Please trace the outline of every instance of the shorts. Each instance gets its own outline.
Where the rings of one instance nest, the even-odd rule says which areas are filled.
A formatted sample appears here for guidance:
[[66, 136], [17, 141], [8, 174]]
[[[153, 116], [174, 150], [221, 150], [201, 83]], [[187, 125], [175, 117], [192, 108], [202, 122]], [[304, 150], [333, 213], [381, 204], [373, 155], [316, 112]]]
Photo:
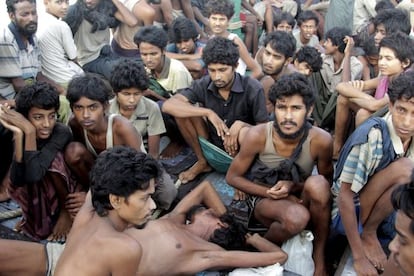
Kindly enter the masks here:
[[[337, 214], [332, 220], [331, 225], [331, 229], [332, 233], [337, 234], [346, 235], [345, 232], [344, 226], [343, 225], [341, 216], [339, 212], [339, 210]], [[355, 206], [355, 212], [357, 219], [358, 226], [358, 230], [359, 234], [361, 234], [363, 229], [360, 219], [360, 206], [358, 205], [359, 206]]]
[[65, 244], [58, 243], [52, 242], [48, 242], [45, 246], [46, 253], [47, 259], [47, 271], [46, 275], [49, 276], [53, 276], [58, 261], [65, 247]]

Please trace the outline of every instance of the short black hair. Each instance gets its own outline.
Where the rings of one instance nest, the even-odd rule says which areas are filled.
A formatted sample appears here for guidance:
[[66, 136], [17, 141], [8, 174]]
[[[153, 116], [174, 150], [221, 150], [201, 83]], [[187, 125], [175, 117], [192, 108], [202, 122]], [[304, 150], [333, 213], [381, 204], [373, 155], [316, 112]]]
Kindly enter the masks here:
[[296, 41], [292, 34], [290, 33], [285, 32], [283, 31], [277, 30], [267, 34], [264, 41], [264, 45], [265, 47], [269, 44], [272, 49], [284, 55], [286, 59], [292, 57], [293, 57], [294, 54], [296, 50]]
[[303, 22], [310, 20], [314, 20], [315, 21], [315, 25], [318, 26], [319, 24], [319, 19], [315, 12], [314, 12], [310, 10], [305, 10], [300, 13], [297, 18], [297, 22], [298, 26], [301, 26]]
[[412, 64], [414, 60], [414, 41], [410, 37], [410, 36], [404, 33], [400, 32], [396, 32], [387, 36], [383, 38], [379, 44], [379, 48], [384, 47], [391, 49], [394, 53], [397, 58], [402, 62], [409, 62], [408, 67]]
[[6, 0], [6, 5], [8, 14], [9, 13], [15, 13], [16, 9], [15, 11], [15, 4], [20, 3], [18, 2], [23, 2], [27, 1], [27, 2], [36, 4], [36, 0]]
[[168, 42], [167, 33], [161, 28], [152, 25], [150, 26], [145, 26], [139, 29], [139, 31], [135, 34], [134, 39], [135, 44], [139, 47], [139, 44], [143, 42], [148, 43], [154, 45], [162, 50], [164, 50]]
[[170, 42], [175, 43], [179, 43], [187, 40], [192, 39], [195, 41], [198, 37], [199, 35], [193, 22], [189, 19], [185, 17], [180, 16], [175, 19], [172, 23], [169, 29], [169, 38]]
[[229, 65], [236, 67], [239, 59], [239, 53], [238, 46], [232, 41], [226, 38], [220, 37], [214, 37], [208, 40], [203, 50], [202, 54], [202, 58], [204, 62], [207, 66], [210, 64], [215, 63]]
[[398, 186], [392, 193], [391, 198], [391, 200], [394, 210], [399, 211], [400, 211], [410, 218], [411, 220], [409, 227], [410, 230], [413, 235], [414, 233], [414, 182], [412, 181], [408, 183], [403, 185]]
[[308, 46], [303, 46], [297, 51], [295, 55], [294, 60], [297, 60], [299, 63], [304, 62], [308, 63], [312, 70], [312, 72], [319, 72], [322, 67], [323, 61], [321, 54], [320, 54], [316, 48]]
[[106, 216], [109, 210], [113, 209], [109, 199], [110, 194], [123, 197], [127, 200], [130, 195], [139, 190], [143, 190], [148, 189], [151, 179], [155, 178], [159, 175], [160, 171], [157, 161], [148, 155], [126, 146], [116, 146], [101, 153], [98, 157], [90, 173], [90, 187], [93, 207], [99, 216]]
[[288, 75], [284, 75], [273, 84], [270, 89], [269, 94], [269, 99], [274, 106], [276, 101], [285, 97], [290, 97], [296, 95], [300, 95], [308, 111], [315, 101], [315, 92], [313, 87], [309, 81], [307, 77], [299, 73], [295, 72]]
[[296, 22], [294, 17], [288, 12], [282, 12], [280, 13], [273, 13], [273, 26], [276, 27], [281, 23], [284, 21], [286, 21], [292, 28], [292, 30], [295, 26]]
[[33, 84], [25, 86], [16, 96], [15, 102], [17, 111], [27, 118], [29, 112], [32, 107], [48, 110], [53, 109], [57, 112], [59, 108], [60, 104], [59, 98], [59, 94], [55, 87], [47, 83], [43, 82], [38, 82]]
[[218, 245], [227, 250], [242, 250], [245, 246], [246, 241], [245, 237], [247, 230], [244, 225], [237, 221], [234, 216], [228, 213], [226, 213], [219, 218], [223, 223], [227, 224], [227, 227], [222, 227], [215, 230], [213, 234], [208, 241]]
[[374, 35], [371, 35], [361, 42], [361, 46], [366, 56], [378, 56], [379, 52], [379, 46], [378, 48], [375, 44], [375, 39]]
[[381, 11], [374, 17], [373, 22], [376, 29], [378, 25], [383, 24], [387, 35], [400, 31], [409, 35], [411, 31], [411, 26], [410, 19], [408, 13], [404, 10], [395, 8], [393, 9], [386, 9]]
[[347, 36], [351, 36], [351, 30], [341, 27], [332, 27], [325, 35], [325, 40], [329, 39], [332, 43], [334, 46], [338, 46], [338, 51], [342, 53], [344, 53], [344, 51], [346, 47], [346, 43], [343, 39]]
[[69, 102], [71, 107], [78, 101], [83, 97], [99, 102], [104, 105], [108, 102], [112, 93], [112, 89], [107, 81], [101, 76], [97, 74], [89, 73], [85, 73], [84, 75], [76, 76], [70, 81], [67, 90], [67, 98]]
[[377, 2], [375, 6], [375, 10], [377, 13], [383, 10], [389, 9], [393, 9], [396, 7], [388, 0], [382, 0], [378, 2]]
[[135, 88], [143, 91], [149, 88], [149, 79], [147, 75], [144, 67], [142, 63], [136, 60], [128, 59], [124, 59], [114, 66], [110, 79], [110, 83], [114, 92], [117, 93], [124, 89]]
[[221, 14], [226, 16], [229, 21], [234, 14], [234, 5], [232, 1], [226, 0], [209, 0], [205, 5], [205, 11], [208, 19], [212, 14]]
[[414, 99], [414, 71], [410, 70], [407, 70], [392, 81], [389, 86], [388, 91], [390, 102], [394, 104], [397, 100], [402, 100], [400, 99], [409, 100]]

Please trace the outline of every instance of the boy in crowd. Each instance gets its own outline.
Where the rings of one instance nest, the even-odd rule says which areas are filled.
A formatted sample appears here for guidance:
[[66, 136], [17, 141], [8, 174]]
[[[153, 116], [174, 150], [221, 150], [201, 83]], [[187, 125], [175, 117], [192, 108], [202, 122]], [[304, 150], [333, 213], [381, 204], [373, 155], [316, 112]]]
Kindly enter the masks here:
[[169, 30], [169, 39], [172, 43], [168, 44], [166, 50], [166, 55], [167, 57], [176, 59], [181, 61], [189, 71], [194, 79], [198, 79], [202, 77], [206, 72], [204, 63], [201, 57], [202, 51], [205, 45], [206, 44], [199, 39], [199, 35], [194, 25], [194, 24], [191, 20], [184, 17], [177, 17], [173, 22]]
[[16, 99], [16, 110], [11, 109], [6, 105], [0, 105], [0, 121], [4, 127], [13, 132], [14, 140], [14, 156], [11, 166], [10, 173], [11, 185], [9, 189], [10, 196], [21, 206], [23, 213], [23, 220], [15, 227], [37, 240], [47, 239], [55, 241], [64, 241], [71, 227], [73, 218], [84, 201], [84, 193], [74, 193], [78, 191], [86, 191], [88, 186], [80, 187], [74, 182], [69, 170], [64, 161], [64, 151], [66, 146], [72, 139], [72, 135], [68, 127], [56, 122], [59, 105], [59, 97], [57, 91], [47, 83], [38, 83], [24, 87], [19, 93]]
[[[157, 100], [164, 100], [177, 92], [177, 90], [185, 88], [189, 86], [193, 80], [189, 72], [181, 61], [167, 57], [165, 53], [165, 49], [167, 45], [167, 33], [162, 29], [155, 26], [146, 26], [139, 30], [134, 37], [134, 41], [140, 51], [142, 60], [146, 68], [151, 80], [150, 88], [152, 92], [149, 96]], [[154, 81], [157, 85], [152, 84]]]
[[391, 193], [402, 183], [410, 182], [414, 163], [414, 145], [412, 141], [414, 134], [414, 72], [409, 71], [396, 78], [389, 87], [388, 92], [390, 101], [389, 106], [390, 114], [383, 118], [375, 117], [369, 119], [359, 126], [348, 139], [340, 153], [336, 167], [332, 189], [334, 199], [331, 228], [333, 232], [346, 235], [351, 249], [354, 262], [353, 266], [357, 274], [364, 275], [373, 275], [383, 271], [386, 260], [386, 256], [377, 237], [377, 230], [381, 222], [392, 213], [392, 206], [390, 200]]
[[166, 132], [164, 123], [159, 106], [153, 101], [143, 96], [149, 85], [149, 79], [142, 64], [136, 61], [130, 60], [124, 60], [117, 64], [114, 68], [110, 81], [112, 88], [115, 93], [116, 97], [110, 101], [109, 112], [113, 114], [119, 114], [128, 119], [133, 125], [142, 137], [146, 151], [155, 159], [159, 159], [160, 139], [160, 135]]
[[[140, 151], [145, 152], [145, 148], [141, 140], [141, 136], [128, 119], [118, 114], [112, 114], [108, 115], [106, 111], [109, 105], [109, 100], [112, 90], [108, 83], [98, 75], [88, 74], [74, 78], [69, 84], [67, 96], [70, 103], [74, 117], [70, 120], [69, 125], [72, 130], [75, 142], [69, 144], [66, 150], [66, 162], [82, 183], [88, 183], [88, 173], [96, 157], [102, 152], [114, 146], [121, 145], [128, 146]], [[154, 197], [160, 208], [168, 209], [176, 195], [176, 191], [175, 187], [171, 181], [165, 181], [163, 177], [156, 185], [156, 192]]]

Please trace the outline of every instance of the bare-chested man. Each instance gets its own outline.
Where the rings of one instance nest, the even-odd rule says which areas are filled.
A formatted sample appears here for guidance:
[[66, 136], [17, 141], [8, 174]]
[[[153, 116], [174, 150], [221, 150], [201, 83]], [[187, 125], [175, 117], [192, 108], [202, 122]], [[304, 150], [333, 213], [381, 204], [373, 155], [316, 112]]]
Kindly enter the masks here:
[[[332, 155], [332, 139], [329, 133], [317, 127], [310, 125], [307, 121], [312, 112], [314, 100], [314, 91], [305, 76], [299, 73], [294, 73], [281, 77], [270, 89], [269, 98], [275, 107], [275, 121], [251, 127], [244, 136], [238, 153], [231, 164], [226, 177], [228, 183], [248, 195], [247, 201], [254, 218], [268, 228], [264, 237], [275, 243], [280, 244], [300, 232], [307, 226], [310, 218], [311, 226], [315, 234], [313, 257], [315, 264], [315, 275], [326, 275], [324, 257], [324, 250], [329, 230], [330, 204], [330, 182], [333, 174]], [[251, 178], [244, 176], [254, 162], [254, 167], [250, 170]], [[313, 168], [316, 164], [319, 175], [312, 175]]]
[[119, 146], [104, 152], [98, 157], [90, 174], [91, 181], [90, 192], [91, 199], [87, 198], [88, 202], [92, 201], [93, 208], [88, 204], [84, 204], [77, 216], [55, 270], [55, 275], [133, 275], [137, 270], [142, 253], [142, 248], [138, 242], [129, 235], [123, 232], [128, 226], [136, 226], [143, 227], [150, 218], [156, 206], [151, 196], [155, 190], [154, 180], [159, 173], [159, 167], [157, 163], [152, 157], [131, 148]]
[[[245, 267], [264, 266], [278, 263], [282, 264], [287, 260], [287, 255], [279, 247], [256, 234], [252, 235], [247, 234], [245, 242], [263, 252], [227, 251], [223, 249], [236, 249], [244, 246], [244, 236], [245, 230], [233, 221], [232, 217], [224, 214], [226, 209], [214, 188], [208, 181], [201, 183], [180, 202], [171, 213], [157, 220], [148, 222], [144, 229], [129, 228], [124, 232], [138, 241], [142, 247], [142, 254], [138, 268], [137, 275], [191, 275], [203, 270], [233, 267]], [[0, 247], [8, 248], [8, 252], [0, 252], [0, 275], [45, 275], [45, 271], [53, 271], [52, 250], [40, 244], [18, 241], [0, 240]], [[26, 259], [26, 263], [20, 263], [22, 258]], [[210, 209], [204, 208], [201, 204], [202, 203]]]

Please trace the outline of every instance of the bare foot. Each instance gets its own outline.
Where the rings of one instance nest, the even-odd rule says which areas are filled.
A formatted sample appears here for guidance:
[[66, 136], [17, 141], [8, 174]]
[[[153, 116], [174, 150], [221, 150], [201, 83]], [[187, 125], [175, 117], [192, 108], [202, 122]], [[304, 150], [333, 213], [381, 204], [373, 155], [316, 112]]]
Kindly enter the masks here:
[[386, 254], [383, 250], [375, 232], [373, 233], [368, 233], [364, 232], [361, 234], [361, 238], [365, 254], [368, 259], [374, 266], [377, 270], [385, 269], [384, 268], [385, 264], [387, 260]]
[[66, 240], [67, 235], [69, 232], [71, 228], [73, 221], [68, 211], [64, 209], [60, 212], [60, 213], [59, 217], [51, 235], [46, 240], [60, 242], [65, 242]]
[[210, 172], [212, 169], [205, 160], [201, 161], [199, 160], [189, 169], [179, 174], [179, 179], [181, 180], [182, 184], [188, 183], [190, 181], [194, 179], [201, 173], [206, 172]]
[[22, 232], [23, 226], [25, 222], [24, 222], [22, 218], [20, 221], [19, 219], [18, 223], [17, 221], [13, 229], [14, 231], [19, 233]]
[[328, 276], [328, 273], [327, 273], [325, 265], [323, 261], [321, 262], [316, 261], [315, 264], [315, 268], [314, 275], [321, 276]]
[[182, 150], [184, 146], [182, 143], [176, 142], [170, 142], [166, 148], [164, 149], [160, 155], [160, 158], [163, 159], [168, 159], [176, 157], [181, 151]]

